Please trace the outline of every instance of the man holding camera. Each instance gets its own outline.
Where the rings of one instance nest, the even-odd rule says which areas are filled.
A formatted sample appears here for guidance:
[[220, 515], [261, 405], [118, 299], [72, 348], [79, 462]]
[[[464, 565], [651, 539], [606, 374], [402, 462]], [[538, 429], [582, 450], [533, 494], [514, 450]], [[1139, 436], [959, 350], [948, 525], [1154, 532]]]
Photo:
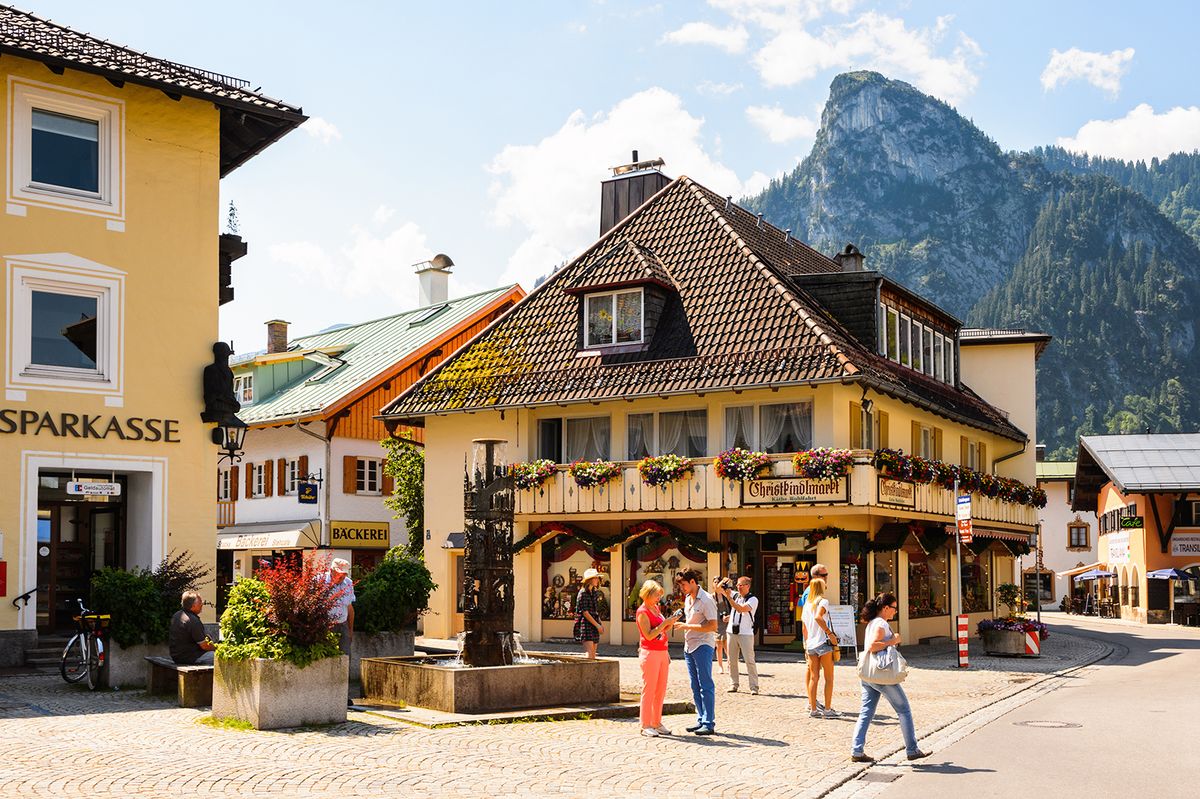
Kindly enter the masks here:
[[757, 695], [759, 686], [754, 649], [754, 619], [758, 604], [758, 599], [750, 594], [751, 578], [747, 576], [738, 577], [735, 593], [732, 589], [734, 584], [728, 578], [721, 580], [717, 588], [730, 604], [732, 609], [727, 628], [728, 651], [731, 685], [728, 692], [737, 692], [739, 685], [739, 674], [738, 655], [740, 651], [745, 661], [749, 679], [749, 686], [751, 695]]
[[678, 573], [675, 578], [677, 584], [685, 595], [684, 614], [685, 622], [676, 624], [674, 629], [684, 631], [684, 657], [690, 680], [697, 713], [697, 723], [686, 730], [702, 736], [715, 735], [715, 687], [712, 674], [718, 619], [718, 613], [714, 597], [700, 587], [701, 575], [696, 569], [687, 569]]

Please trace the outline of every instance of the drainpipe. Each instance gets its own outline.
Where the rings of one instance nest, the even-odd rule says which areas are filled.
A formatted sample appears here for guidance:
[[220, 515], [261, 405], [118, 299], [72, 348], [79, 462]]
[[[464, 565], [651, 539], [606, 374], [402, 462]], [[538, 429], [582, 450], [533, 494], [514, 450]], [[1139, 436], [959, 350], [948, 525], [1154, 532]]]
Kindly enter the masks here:
[[320, 514], [322, 526], [321, 539], [323, 545], [328, 546], [330, 539], [329, 525], [330, 513], [330, 485], [333, 478], [331, 470], [331, 442], [329, 437], [316, 434], [298, 422], [295, 429], [324, 443], [324, 463], [322, 471], [324, 481], [321, 486], [323, 497]]
[[1026, 452], [1028, 447], [1028, 439], [1022, 445], [1020, 449], [993, 460], [990, 472], [994, 474], [995, 465], [1020, 455]]

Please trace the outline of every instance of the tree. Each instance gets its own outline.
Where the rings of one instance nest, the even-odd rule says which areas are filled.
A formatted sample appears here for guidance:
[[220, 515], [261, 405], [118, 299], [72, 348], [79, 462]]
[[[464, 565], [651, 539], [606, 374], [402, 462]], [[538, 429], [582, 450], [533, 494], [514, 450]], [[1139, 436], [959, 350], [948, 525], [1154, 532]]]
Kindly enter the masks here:
[[412, 443], [388, 437], [380, 442], [387, 454], [383, 467], [385, 474], [393, 478], [395, 489], [393, 495], [384, 499], [385, 505], [394, 512], [394, 518], [405, 518], [409, 531], [408, 550], [413, 557], [423, 557], [424, 503], [424, 452], [422, 448]]

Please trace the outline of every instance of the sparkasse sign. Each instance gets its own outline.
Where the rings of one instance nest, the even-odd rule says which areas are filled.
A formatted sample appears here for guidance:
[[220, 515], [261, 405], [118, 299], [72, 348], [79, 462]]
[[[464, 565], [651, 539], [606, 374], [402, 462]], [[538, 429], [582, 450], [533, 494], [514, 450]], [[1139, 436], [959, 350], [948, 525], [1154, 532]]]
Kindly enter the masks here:
[[848, 482], [846, 478], [839, 478], [835, 480], [819, 480], [796, 477], [771, 477], [745, 481], [743, 485], [742, 504], [801, 504], [824, 503], [843, 503], [848, 501]]

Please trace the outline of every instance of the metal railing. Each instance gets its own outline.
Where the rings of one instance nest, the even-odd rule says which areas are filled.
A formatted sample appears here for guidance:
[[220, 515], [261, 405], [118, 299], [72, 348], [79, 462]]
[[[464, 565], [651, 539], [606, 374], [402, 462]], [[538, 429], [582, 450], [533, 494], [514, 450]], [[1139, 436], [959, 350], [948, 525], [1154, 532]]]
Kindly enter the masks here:
[[[30, 600], [31, 596], [37, 592], [38, 588], [36, 586], [23, 594], [16, 597], [12, 600], [13, 607], [20, 611], [22, 607], [27, 607]], [[17, 602], [23, 602], [24, 605], [18, 606]]]

